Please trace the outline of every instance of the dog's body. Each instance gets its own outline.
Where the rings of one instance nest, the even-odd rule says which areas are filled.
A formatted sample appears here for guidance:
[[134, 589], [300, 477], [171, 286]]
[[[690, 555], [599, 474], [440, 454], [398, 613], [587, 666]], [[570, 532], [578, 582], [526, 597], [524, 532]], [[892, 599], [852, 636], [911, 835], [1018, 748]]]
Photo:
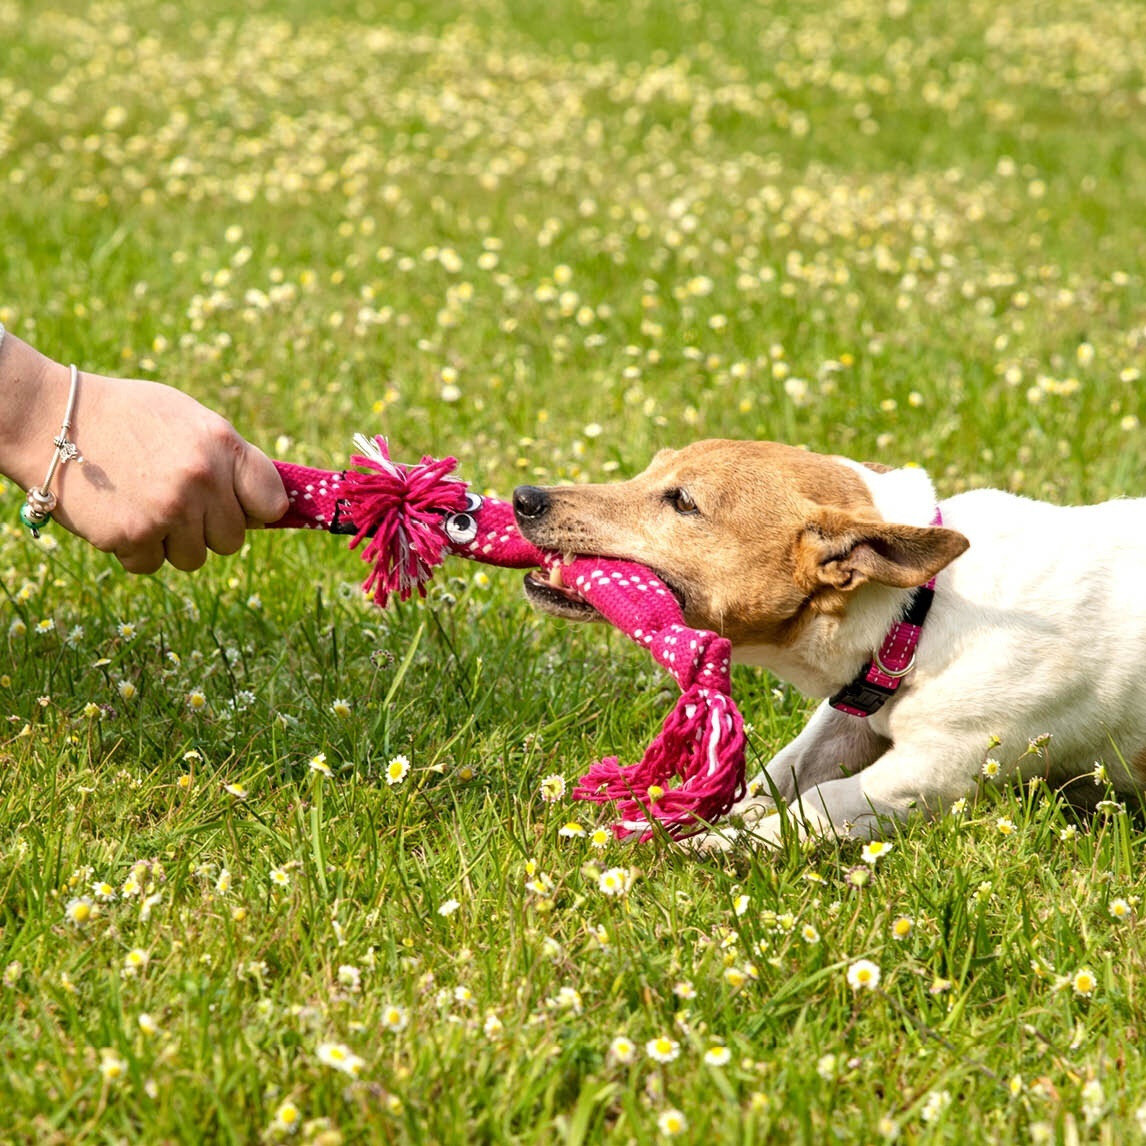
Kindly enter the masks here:
[[[802, 830], [877, 837], [915, 809], [930, 816], [974, 791], [988, 758], [999, 761], [1001, 775], [1039, 775], [1056, 784], [1093, 773], [1099, 760], [1117, 791], [1132, 792], [1146, 784], [1146, 597], [1137, 574], [1146, 570], [1146, 500], [1121, 500], [1088, 507], [1057, 507], [989, 489], [962, 494], [942, 503], [939, 527], [933, 485], [920, 468], [888, 470], [768, 443], [706, 441], [677, 452], [662, 451], [644, 473], [625, 483], [540, 490], [526, 486], [514, 497], [520, 528], [533, 543], [568, 553], [596, 553], [649, 565], [682, 598], [688, 624], [730, 636], [736, 660], [766, 667], [808, 695], [827, 698], [854, 680], [911, 602], [917, 587], [936, 578], [934, 602], [922, 628], [913, 667], [886, 705], [865, 720], [822, 704], [801, 734], [775, 757], [737, 810], [755, 837], [775, 841], [781, 826], [768, 794], [777, 790]], [[593, 613], [565, 589], [565, 599], [526, 589], [539, 608], [582, 620]], [[719, 847], [736, 835], [727, 829], [706, 841]]]

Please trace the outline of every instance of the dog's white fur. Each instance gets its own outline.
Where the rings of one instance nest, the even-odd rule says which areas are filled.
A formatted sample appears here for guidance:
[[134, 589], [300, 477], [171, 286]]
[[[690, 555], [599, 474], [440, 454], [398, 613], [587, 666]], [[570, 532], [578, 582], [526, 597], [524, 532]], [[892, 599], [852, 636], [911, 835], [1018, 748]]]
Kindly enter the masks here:
[[[971, 546], [938, 573], [933, 605], [923, 627], [915, 667], [896, 696], [869, 719], [857, 718], [822, 704], [797, 738], [775, 756], [736, 809], [752, 839], [777, 842], [782, 823], [769, 794], [778, 792], [800, 831], [877, 838], [915, 811], [931, 817], [975, 790], [988, 756], [1000, 762], [1000, 778], [1042, 776], [1054, 784], [1088, 776], [1100, 759], [1116, 791], [1137, 792], [1146, 780], [1146, 597], [1146, 500], [1118, 500], [1086, 507], [1060, 507], [993, 490], [977, 490], [941, 502], [943, 526], [966, 537]], [[828, 697], [857, 674], [901, 614], [913, 591], [870, 581], [848, 594], [844, 611], [813, 617], [790, 644], [734, 643], [734, 659], [766, 667], [810, 696]], [[860, 476], [877, 515], [886, 521], [927, 527], [937, 505], [933, 483], [921, 468], [875, 471], [838, 457], [828, 460]], [[611, 553], [653, 563], [657, 544], [645, 527], [633, 531], [637, 551]], [[578, 490], [572, 500], [575, 529], [585, 532], [595, 504]], [[701, 846], [724, 847], [742, 834], [733, 826], [700, 837]], [[586, 488], [608, 491], [606, 509], [615, 516], [620, 486]], [[629, 484], [642, 496], [658, 463]]]
[[[771, 784], [787, 801], [797, 801], [796, 820], [813, 829], [873, 838], [916, 809], [930, 816], [973, 792], [988, 757], [999, 760], [1002, 776], [1041, 776], [1056, 784], [1090, 773], [1101, 759], [1114, 789], [1128, 793], [1140, 788], [1146, 735], [1146, 602], [1138, 575], [1146, 569], [1146, 500], [1120, 500], [1092, 506], [1060, 507], [993, 490], [977, 490], [940, 503], [944, 524], [968, 537], [971, 548], [938, 575], [934, 602], [921, 633], [915, 669], [902, 693], [865, 721], [822, 704], [801, 734], [780, 752], [752, 784], [757, 792], [737, 808], [758, 838], [777, 840], [781, 822], [766, 797]], [[764, 649], [737, 648], [738, 659], [767, 665], [810, 695], [827, 696], [839, 682], [837, 665], [868, 658], [902, 608], [903, 590], [844, 622], [792, 664]], [[920, 468], [876, 473], [857, 466], [882, 517], [891, 521], [925, 525], [937, 505], [932, 484]], [[1031, 742], [1049, 736], [1042, 751], [1031, 751]]]

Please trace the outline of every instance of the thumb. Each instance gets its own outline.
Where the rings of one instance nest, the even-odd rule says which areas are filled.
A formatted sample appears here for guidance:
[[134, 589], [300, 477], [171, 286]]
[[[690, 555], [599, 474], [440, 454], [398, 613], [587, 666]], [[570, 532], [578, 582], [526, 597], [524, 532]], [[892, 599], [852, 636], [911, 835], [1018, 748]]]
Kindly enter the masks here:
[[287, 512], [289, 501], [283, 483], [274, 465], [261, 449], [249, 443], [244, 443], [244, 449], [237, 459], [234, 472], [234, 484], [235, 494], [247, 517], [249, 525], [270, 523], [276, 521]]

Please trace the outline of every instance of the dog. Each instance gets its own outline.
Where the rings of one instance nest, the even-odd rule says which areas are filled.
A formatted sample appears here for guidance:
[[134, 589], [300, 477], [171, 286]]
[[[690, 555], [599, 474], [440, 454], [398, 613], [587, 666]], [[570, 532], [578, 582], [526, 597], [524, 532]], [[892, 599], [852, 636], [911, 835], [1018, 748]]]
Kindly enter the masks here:
[[[1120, 793], [1136, 793], [1146, 782], [1146, 596], [1136, 575], [1146, 569], [1146, 500], [1117, 500], [1090, 506], [1060, 507], [989, 488], [963, 493], [939, 503], [927, 472], [822, 455], [773, 442], [709, 440], [658, 453], [644, 472], [627, 481], [583, 486], [518, 487], [513, 502], [518, 527], [532, 544], [561, 552], [628, 559], [649, 566], [680, 599], [688, 625], [716, 631], [732, 640], [734, 661], [765, 667], [809, 697], [825, 698], [800, 734], [772, 759], [734, 810], [744, 828], [724, 827], [700, 837], [701, 847], [726, 848], [740, 836], [776, 844], [786, 816], [801, 834], [882, 838], [914, 812], [931, 818], [976, 791], [982, 773], [1044, 779], [1057, 786], [1088, 775], [1104, 778]], [[596, 612], [562, 583], [559, 571], [547, 582], [527, 577], [526, 599], [546, 614], [578, 621], [592, 619]]]

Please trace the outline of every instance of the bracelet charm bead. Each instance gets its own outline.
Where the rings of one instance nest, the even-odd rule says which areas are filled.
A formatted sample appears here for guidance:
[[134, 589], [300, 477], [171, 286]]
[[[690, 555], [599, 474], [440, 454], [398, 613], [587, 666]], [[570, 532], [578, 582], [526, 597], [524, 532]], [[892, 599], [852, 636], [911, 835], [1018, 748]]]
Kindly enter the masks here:
[[19, 516], [22, 523], [31, 531], [33, 538], [38, 539], [42, 528], [50, 522], [52, 514], [58, 503], [58, 499], [51, 489], [51, 483], [59, 466], [73, 460], [83, 462], [76, 445], [68, 439], [78, 386], [78, 368], [73, 364], [70, 368], [70, 388], [64, 419], [59, 432], [53, 439], [55, 450], [43, 482], [40, 486], [31, 487], [27, 492], [24, 504], [20, 507]]

